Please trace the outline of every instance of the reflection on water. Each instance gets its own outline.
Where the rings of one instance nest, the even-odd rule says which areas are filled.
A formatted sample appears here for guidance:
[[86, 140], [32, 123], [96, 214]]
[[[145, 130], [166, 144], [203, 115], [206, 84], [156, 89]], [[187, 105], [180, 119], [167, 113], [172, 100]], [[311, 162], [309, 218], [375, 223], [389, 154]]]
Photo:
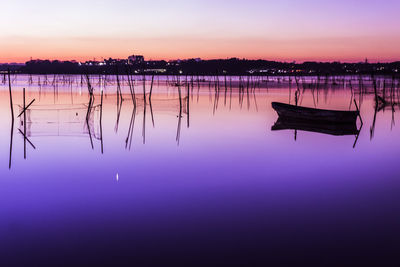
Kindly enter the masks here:
[[[195, 258], [202, 264], [231, 262], [249, 266], [260, 261], [286, 265], [308, 262], [320, 263], [344, 263], [339, 259], [364, 257], [372, 262], [390, 262], [398, 253], [400, 193], [399, 168], [397, 163], [400, 149], [398, 119], [399, 81], [390, 78], [350, 77], [195, 77], [153, 77], [123, 76], [115, 77], [93, 76], [89, 78], [90, 86], [84, 76], [12, 76], [10, 78], [15, 117], [12, 121], [7, 78], [0, 86], [0, 178], [0, 236], [1, 260], [23, 265], [33, 261], [51, 261], [64, 256], [67, 263], [94, 263], [99, 259], [109, 264], [127, 261], [143, 266], [166, 262], [190, 266]], [[272, 101], [322, 109], [353, 110], [359, 105], [362, 121], [354, 125], [315, 124], [281, 121], [271, 105]], [[24, 112], [23, 88], [26, 88], [25, 107], [35, 100]]]

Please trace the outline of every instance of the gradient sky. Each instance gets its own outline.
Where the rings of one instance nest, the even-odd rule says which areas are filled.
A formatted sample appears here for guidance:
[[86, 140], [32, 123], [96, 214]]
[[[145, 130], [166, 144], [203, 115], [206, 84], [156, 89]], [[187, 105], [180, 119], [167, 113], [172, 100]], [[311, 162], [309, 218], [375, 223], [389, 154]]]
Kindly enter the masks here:
[[229, 1], [215, 0], [188, 0], [184, 1], [172, 0], [167, 1], [157, 0], [148, 1], [140, 0], [73, 0], [65, 1], [43, 0], [14, 0], [1, 4], [0, 29], [0, 62], [24, 62], [32, 58], [67, 60], [65, 59], [85, 60], [95, 58], [99, 60], [108, 57], [125, 58], [131, 54], [143, 54], [148, 59], [170, 59], [195, 57], [210, 58], [244, 57], [253, 59], [258, 58], [291, 61], [319, 60], [326, 61], [358, 61], [368, 58], [372, 61], [387, 61], [400, 60], [400, 0], [394, 0], [278, 0], [233, 0]]

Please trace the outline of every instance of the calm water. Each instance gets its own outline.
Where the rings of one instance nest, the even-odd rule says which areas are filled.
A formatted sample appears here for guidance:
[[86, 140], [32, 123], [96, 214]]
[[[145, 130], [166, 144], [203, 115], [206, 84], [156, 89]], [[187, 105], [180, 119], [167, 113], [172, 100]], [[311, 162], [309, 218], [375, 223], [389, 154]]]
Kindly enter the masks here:
[[[53, 77], [33, 77], [32, 84], [27, 76], [15, 77], [13, 85], [14, 112], [17, 117], [23, 104], [22, 88], [26, 87], [26, 102], [35, 101], [27, 113], [26, 136], [28, 140], [24, 143], [23, 118], [16, 118], [12, 127], [7, 83], [0, 86], [0, 261], [2, 266], [18, 265], [37, 266], [64, 264], [97, 264], [141, 266], [156, 265], [193, 266], [239, 265], [243, 266], [317, 264], [321, 266], [340, 264], [353, 266], [360, 261], [387, 267], [399, 264], [400, 212], [400, 121], [397, 106], [394, 113], [391, 108], [377, 112], [374, 125], [374, 100], [372, 95], [355, 96], [361, 107], [363, 126], [357, 140], [355, 135], [337, 136], [295, 130], [271, 131], [278, 117], [270, 103], [274, 101], [294, 103], [294, 85], [272, 82], [260, 89], [251, 90], [242, 97], [236, 87], [226, 90], [222, 81], [219, 96], [215, 92], [214, 84], [202, 83], [190, 89], [189, 101], [184, 97], [181, 114], [178, 88], [155, 79], [151, 105], [143, 102], [143, 86], [141, 81], [135, 81], [135, 90], [139, 99], [134, 110], [126, 81], [121, 81], [124, 101], [117, 107], [116, 82], [100, 83], [94, 76], [92, 83], [95, 90], [95, 104], [87, 124], [85, 119], [89, 100], [86, 85], [81, 85], [80, 77], [66, 77], [52, 85]], [[353, 97], [349, 89], [329, 88], [316, 91], [306, 90], [300, 95], [301, 106], [348, 110]], [[184, 85], [181, 96], [187, 97], [187, 89]], [[102, 109], [100, 91], [101, 87], [104, 93]], [[151, 90], [149, 80], [145, 91]]]

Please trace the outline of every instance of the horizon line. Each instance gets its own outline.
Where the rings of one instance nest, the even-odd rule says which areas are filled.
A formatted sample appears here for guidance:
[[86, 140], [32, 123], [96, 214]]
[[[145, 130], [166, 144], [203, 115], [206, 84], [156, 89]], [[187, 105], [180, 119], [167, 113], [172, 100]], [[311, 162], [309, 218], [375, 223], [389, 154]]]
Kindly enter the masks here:
[[[365, 58], [362, 60], [316, 60], [318, 59], [310, 60], [299, 60], [291, 59], [293, 60], [283, 59], [276, 59], [254, 58], [236, 57], [232, 57], [220, 58], [212, 58], [190, 57], [184, 58], [164, 59], [166, 58], [160, 59], [155, 58], [145, 59], [145, 61], [164, 61], [168, 62], [175, 61], [186, 61], [196, 59], [201, 59], [202, 61], [225, 60], [233, 59], [255, 61], [266, 61], [282, 63], [297, 64], [302, 64], [307, 62], [324, 63], [331, 63], [352, 64], [363, 63], [376, 64], [388, 64], [393, 63], [400, 62], [400, 59], [384, 60], [372, 60]], [[124, 58], [102, 57], [100, 61], [95, 57], [92, 59], [87, 59], [83, 60], [71, 59], [43, 58], [45, 59], [37, 58], [32, 58], [28, 60], [24, 61], [0, 62], [1, 65], [10, 65], [14, 64], [19, 65], [25, 64], [30, 61], [39, 60], [45, 61], [46, 60], [50, 61], [71, 62], [79, 62], [81, 63], [90, 61], [94, 61], [101, 62], [108, 59], [125, 60], [129, 57]]]

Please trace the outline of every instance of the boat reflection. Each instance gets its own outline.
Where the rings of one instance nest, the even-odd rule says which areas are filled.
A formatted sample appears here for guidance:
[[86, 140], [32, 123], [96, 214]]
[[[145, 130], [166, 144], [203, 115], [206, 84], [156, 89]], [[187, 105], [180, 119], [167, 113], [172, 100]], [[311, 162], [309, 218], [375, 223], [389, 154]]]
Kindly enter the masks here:
[[301, 120], [287, 120], [279, 118], [275, 124], [271, 129], [272, 131], [289, 130], [296, 130], [326, 134], [336, 136], [354, 135], [358, 135], [360, 131], [355, 123], [346, 123], [338, 124], [318, 122], [312, 122]]

